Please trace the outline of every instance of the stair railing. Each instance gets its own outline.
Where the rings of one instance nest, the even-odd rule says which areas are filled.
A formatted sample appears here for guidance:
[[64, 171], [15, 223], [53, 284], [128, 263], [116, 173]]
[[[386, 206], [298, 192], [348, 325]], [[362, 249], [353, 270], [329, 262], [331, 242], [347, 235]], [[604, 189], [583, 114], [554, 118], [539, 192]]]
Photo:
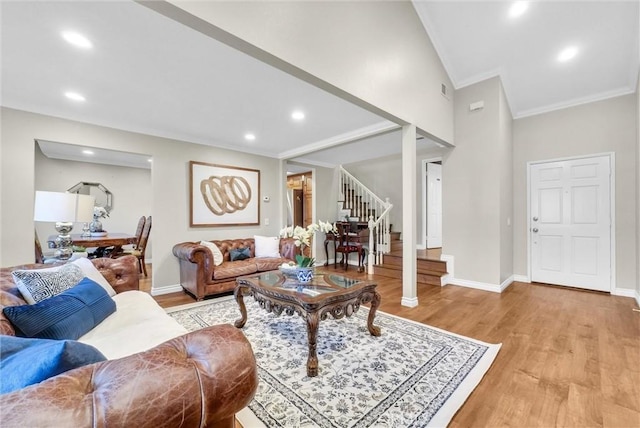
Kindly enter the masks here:
[[383, 263], [383, 254], [390, 252], [390, 234], [389, 213], [393, 206], [387, 197], [384, 201], [364, 185], [340, 165], [339, 191], [343, 196], [343, 209], [349, 209], [352, 217], [357, 217], [359, 221], [368, 221], [369, 243], [367, 266], [367, 271], [370, 275], [374, 273], [374, 265]]

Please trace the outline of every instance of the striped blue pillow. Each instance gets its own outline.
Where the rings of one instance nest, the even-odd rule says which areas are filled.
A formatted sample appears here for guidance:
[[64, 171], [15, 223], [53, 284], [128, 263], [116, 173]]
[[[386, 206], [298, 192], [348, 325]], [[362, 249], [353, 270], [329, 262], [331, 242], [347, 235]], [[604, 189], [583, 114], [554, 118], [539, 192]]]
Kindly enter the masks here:
[[54, 296], [33, 305], [9, 306], [3, 309], [4, 314], [14, 326], [17, 336], [36, 338], [55, 339], [77, 339], [92, 329], [116, 310], [115, 303], [103, 288], [91, 279], [85, 277], [74, 287]]

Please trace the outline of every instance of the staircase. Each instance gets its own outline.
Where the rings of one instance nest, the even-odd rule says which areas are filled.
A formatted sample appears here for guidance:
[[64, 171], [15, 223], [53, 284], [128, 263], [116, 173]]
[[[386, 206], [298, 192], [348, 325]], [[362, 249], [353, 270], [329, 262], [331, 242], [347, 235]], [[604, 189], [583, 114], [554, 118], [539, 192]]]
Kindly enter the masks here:
[[368, 243], [363, 243], [367, 250], [368, 255], [367, 266], [367, 273], [373, 273], [373, 266], [382, 262], [383, 254], [390, 252], [390, 234], [389, 213], [393, 206], [387, 197], [385, 202], [371, 191], [340, 165], [339, 195], [341, 195], [342, 209], [349, 212], [349, 220], [357, 219], [357, 223], [366, 224], [368, 231]]
[[[387, 254], [385, 254], [383, 263], [374, 266], [374, 274], [387, 277], [401, 279], [402, 277], [402, 241], [399, 240], [399, 232], [391, 232], [392, 239], [391, 242], [391, 251]], [[418, 284], [423, 284], [440, 286], [443, 285], [442, 279], [447, 273], [446, 261], [432, 259], [419, 255], [417, 257], [417, 271], [416, 278]]]

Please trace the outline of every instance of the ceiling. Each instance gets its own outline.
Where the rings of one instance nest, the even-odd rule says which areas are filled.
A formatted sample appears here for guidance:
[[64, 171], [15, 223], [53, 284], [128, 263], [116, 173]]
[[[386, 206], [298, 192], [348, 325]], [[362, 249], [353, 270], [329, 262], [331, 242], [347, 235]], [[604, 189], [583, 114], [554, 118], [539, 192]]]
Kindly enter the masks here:
[[[635, 92], [639, 67], [640, 14], [638, 1], [538, 1], [522, 2], [529, 6], [520, 16], [511, 18], [509, 12], [515, 1], [430, 1], [414, 0], [415, 7], [456, 89], [499, 75], [502, 80], [514, 119], [592, 101]], [[578, 52], [571, 61], [558, 62], [556, 56], [567, 46], [575, 46]]]
[[[2, 68], [1, 102], [3, 106], [141, 133], [326, 166], [371, 159], [400, 152], [400, 136], [394, 124], [252, 58], [131, 1], [99, 2], [86, 1], [1, 2]], [[511, 2], [475, 2], [413, 1], [416, 8], [456, 88], [500, 74], [513, 112], [516, 117], [612, 95], [634, 92], [638, 68], [638, 2], [532, 2], [528, 11], [515, 21], [504, 17]], [[70, 29], [85, 34], [93, 43], [93, 49], [83, 50], [64, 42], [59, 32]], [[575, 43], [581, 48], [574, 61], [558, 65], [553, 58], [566, 43]], [[74, 156], [70, 147], [49, 142], [42, 151], [51, 156]], [[78, 91], [87, 98], [83, 103], [64, 98], [64, 91]], [[419, 151], [435, 147], [434, 143], [422, 138], [418, 143]], [[303, 121], [294, 121], [290, 114], [296, 109], [305, 112]], [[244, 134], [254, 133], [255, 141], [247, 141]], [[86, 161], [100, 161], [99, 152]], [[148, 166], [145, 155], [136, 160]]]

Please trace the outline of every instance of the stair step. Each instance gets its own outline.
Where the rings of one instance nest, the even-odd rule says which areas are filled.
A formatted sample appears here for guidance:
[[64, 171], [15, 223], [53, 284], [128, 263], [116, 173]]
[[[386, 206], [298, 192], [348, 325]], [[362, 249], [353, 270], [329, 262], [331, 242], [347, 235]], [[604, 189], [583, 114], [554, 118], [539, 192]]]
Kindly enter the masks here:
[[[418, 270], [424, 270], [445, 273], [447, 273], [447, 269], [446, 262], [441, 260], [419, 258], [419, 256], [416, 260]], [[395, 254], [392, 252], [383, 256], [384, 261], [383, 265], [402, 267], [402, 254]]]
[[[418, 269], [416, 275], [416, 282], [419, 284], [436, 285], [441, 286], [441, 279], [447, 272], [440, 272]], [[377, 275], [398, 279], [402, 279], [402, 267], [389, 265], [384, 264], [382, 265], [376, 265], [373, 272]]]

